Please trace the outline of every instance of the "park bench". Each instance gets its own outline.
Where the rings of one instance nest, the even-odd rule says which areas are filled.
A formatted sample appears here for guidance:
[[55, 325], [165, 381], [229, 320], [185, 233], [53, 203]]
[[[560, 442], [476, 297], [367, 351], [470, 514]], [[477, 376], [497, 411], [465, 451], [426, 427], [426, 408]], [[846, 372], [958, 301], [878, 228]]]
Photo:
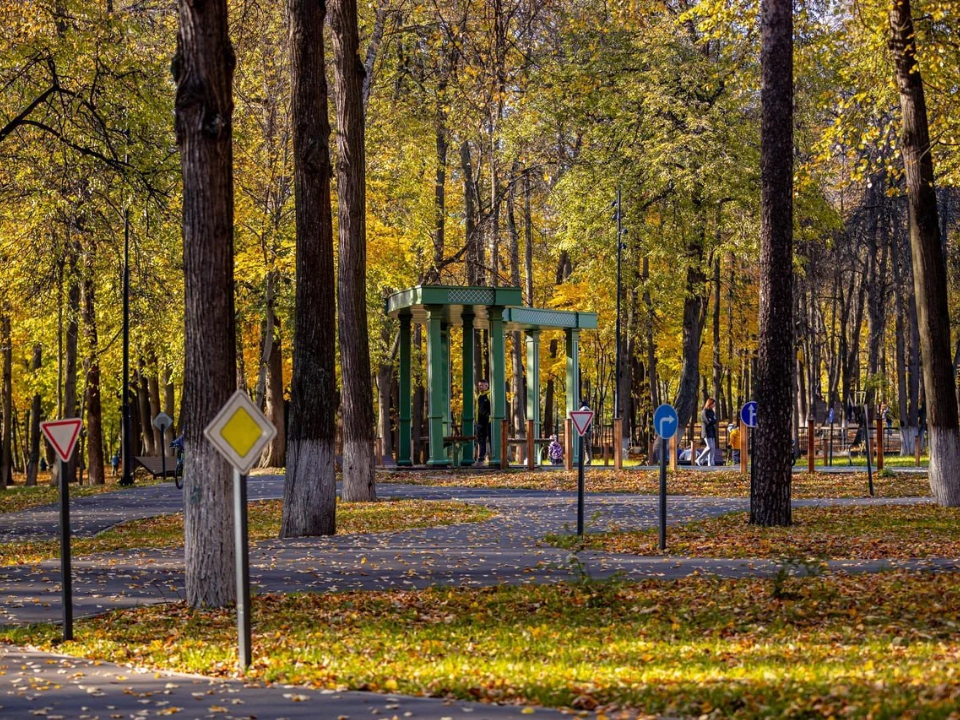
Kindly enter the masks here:
[[[138, 456], [134, 458], [136, 464], [143, 468], [155, 478], [174, 477], [178, 459], [170, 457], [163, 458], [159, 456]], [[164, 470], [164, 462], [165, 464], [165, 473]]]
[[451, 447], [451, 459], [454, 467], [460, 467], [462, 461], [461, 457], [463, 446], [476, 440], [476, 436], [452, 435], [443, 437], [444, 448]]

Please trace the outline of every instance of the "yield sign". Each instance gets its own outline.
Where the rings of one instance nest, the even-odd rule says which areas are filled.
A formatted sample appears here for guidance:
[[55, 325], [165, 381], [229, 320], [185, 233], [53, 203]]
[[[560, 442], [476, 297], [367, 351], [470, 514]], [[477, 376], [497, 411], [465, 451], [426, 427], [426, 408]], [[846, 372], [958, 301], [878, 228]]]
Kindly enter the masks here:
[[579, 410], [570, 412], [570, 416], [578, 435], [582, 437], [587, 431], [591, 424], [595, 413], [591, 410]]
[[68, 462], [76, 444], [82, 424], [82, 420], [77, 418], [44, 422], [40, 424], [41, 430], [62, 461]]

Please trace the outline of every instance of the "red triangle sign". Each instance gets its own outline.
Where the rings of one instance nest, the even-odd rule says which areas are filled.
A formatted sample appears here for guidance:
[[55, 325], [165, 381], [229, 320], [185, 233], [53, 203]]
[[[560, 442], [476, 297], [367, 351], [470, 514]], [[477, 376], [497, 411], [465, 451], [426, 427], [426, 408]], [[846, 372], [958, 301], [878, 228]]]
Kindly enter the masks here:
[[570, 412], [570, 416], [574, 426], [579, 436], [583, 436], [591, 424], [595, 413], [591, 410], [579, 410]]
[[82, 419], [75, 418], [44, 422], [40, 424], [41, 430], [62, 461], [68, 462], [76, 444], [82, 424]]

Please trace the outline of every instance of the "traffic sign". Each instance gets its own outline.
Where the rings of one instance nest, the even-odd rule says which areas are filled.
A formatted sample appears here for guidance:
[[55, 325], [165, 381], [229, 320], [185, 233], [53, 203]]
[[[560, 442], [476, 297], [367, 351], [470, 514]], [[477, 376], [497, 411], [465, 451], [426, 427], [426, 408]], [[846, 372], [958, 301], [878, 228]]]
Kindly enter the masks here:
[[153, 419], [153, 426], [162, 432], [171, 427], [173, 423], [173, 419], [165, 413], [161, 412]]
[[751, 428], [755, 428], [757, 425], [757, 401], [750, 401], [744, 404], [740, 412], [740, 418], [744, 425]]
[[254, 404], [245, 392], [238, 390], [231, 397], [214, 419], [204, 430], [204, 435], [214, 446], [241, 474], [246, 475], [259, 458], [263, 449], [276, 434], [276, 429]]
[[678, 415], [674, 407], [668, 404], [662, 404], [655, 411], [653, 420], [656, 433], [663, 439], [667, 439], [671, 438], [676, 434], [678, 427]]
[[594, 415], [594, 411], [590, 410], [579, 410], [570, 412], [570, 416], [574, 426], [579, 436], [583, 437], [591, 425]]
[[77, 441], [82, 425], [82, 420], [78, 418], [44, 422], [40, 424], [41, 430], [62, 461], [69, 462]]

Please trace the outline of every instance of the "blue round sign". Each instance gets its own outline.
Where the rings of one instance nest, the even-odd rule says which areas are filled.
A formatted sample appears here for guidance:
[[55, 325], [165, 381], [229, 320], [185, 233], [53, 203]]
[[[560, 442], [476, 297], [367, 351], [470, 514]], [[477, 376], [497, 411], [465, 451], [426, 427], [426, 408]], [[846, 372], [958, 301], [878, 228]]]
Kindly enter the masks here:
[[740, 412], [740, 418], [744, 425], [751, 428], [755, 428], [757, 425], [757, 401], [750, 401], [745, 403]]
[[670, 404], [663, 404], [656, 409], [653, 417], [654, 429], [659, 436], [664, 439], [669, 439], [675, 435], [678, 429], [678, 415], [675, 409]]

